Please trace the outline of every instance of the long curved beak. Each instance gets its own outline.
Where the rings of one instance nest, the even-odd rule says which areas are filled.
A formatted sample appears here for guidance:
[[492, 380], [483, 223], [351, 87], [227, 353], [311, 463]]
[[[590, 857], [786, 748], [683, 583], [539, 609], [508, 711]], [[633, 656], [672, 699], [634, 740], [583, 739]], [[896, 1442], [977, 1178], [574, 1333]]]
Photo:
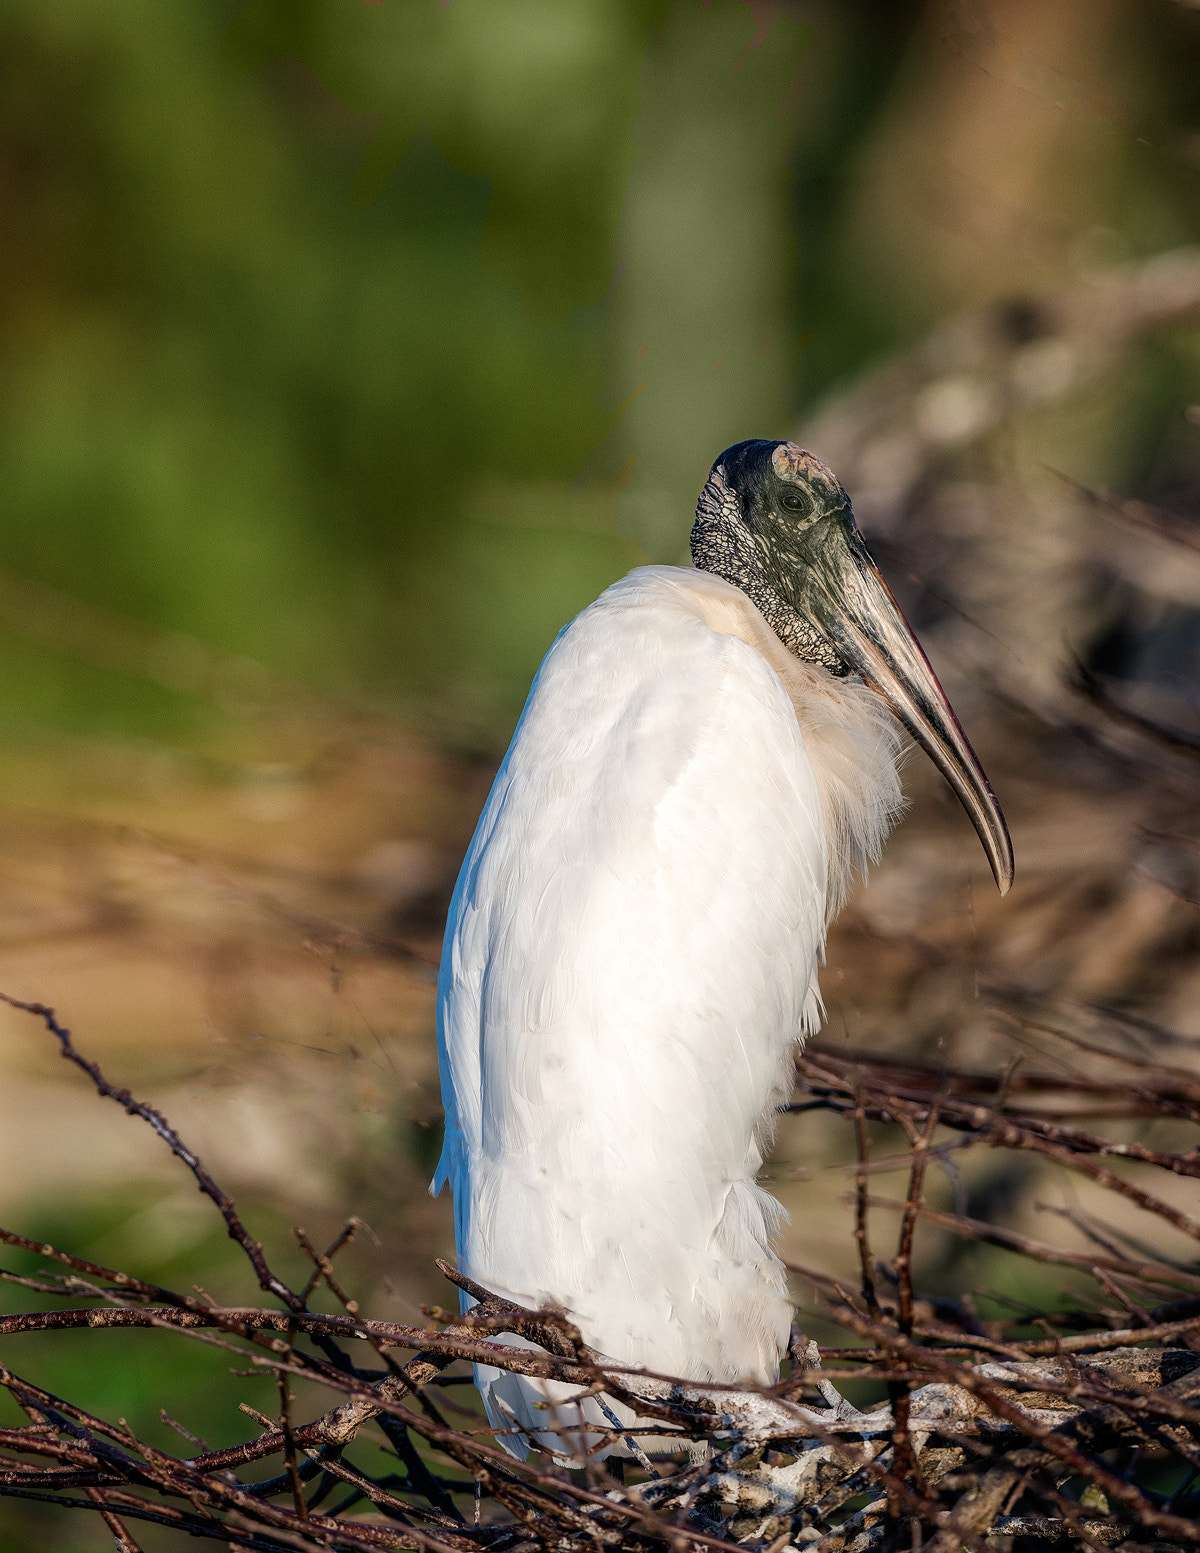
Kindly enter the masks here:
[[903, 725], [928, 754], [960, 799], [980, 838], [1001, 894], [1007, 894], [1014, 877], [1013, 849], [1004, 816], [990, 784], [928, 660], [866, 548], [851, 517], [843, 533], [848, 547], [837, 546], [840, 567], [815, 566], [810, 574], [821, 625], [845, 665], [885, 699]]

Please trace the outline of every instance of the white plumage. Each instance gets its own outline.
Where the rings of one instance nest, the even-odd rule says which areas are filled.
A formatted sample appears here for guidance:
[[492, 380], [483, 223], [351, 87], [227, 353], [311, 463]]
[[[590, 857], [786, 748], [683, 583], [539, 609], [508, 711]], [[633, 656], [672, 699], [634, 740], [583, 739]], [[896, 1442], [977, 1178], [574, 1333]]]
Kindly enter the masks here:
[[[845, 494], [827, 468], [791, 443], [740, 443], [719, 458], [702, 493], [692, 542], [697, 568], [643, 567], [613, 586], [561, 633], [544, 660], [466, 856], [450, 909], [439, 987], [438, 1024], [447, 1135], [433, 1190], [452, 1186], [460, 1270], [493, 1292], [530, 1307], [549, 1302], [568, 1311], [591, 1346], [616, 1362], [700, 1381], [775, 1380], [792, 1312], [771, 1236], [782, 1209], [756, 1182], [798, 1041], [820, 1021], [817, 973], [827, 925], [854, 871], [876, 855], [901, 801], [896, 766], [901, 738], [884, 696], [964, 797], [1004, 889], [1012, 866], [1000, 810], [937, 682], [860, 541]], [[510, 1450], [525, 1455], [530, 1439], [568, 1456], [600, 1441], [581, 1425], [635, 1424], [627, 1409], [489, 1367], [476, 1368], [489, 1417]]]
[[[700, 1380], [773, 1379], [787, 1339], [791, 1317], [782, 1266], [770, 1247], [779, 1207], [756, 1183], [774, 1106], [788, 1085], [794, 1042], [819, 1022], [816, 974], [828, 913], [843, 892], [849, 863], [875, 853], [899, 801], [896, 726], [876, 696], [789, 656], [747, 597], [729, 583], [699, 571], [647, 566], [615, 585], [562, 632], [543, 664], [472, 841], [451, 907], [439, 1000], [447, 1116], [445, 1150], [434, 1186], [452, 1185], [461, 1270], [494, 1291], [528, 1306], [553, 1300], [568, 1309], [593, 1347], [622, 1361]], [[531, 1432], [548, 1424], [536, 1383], [494, 1370], [480, 1377], [493, 1423], [503, 1427], [497, 1393]]]

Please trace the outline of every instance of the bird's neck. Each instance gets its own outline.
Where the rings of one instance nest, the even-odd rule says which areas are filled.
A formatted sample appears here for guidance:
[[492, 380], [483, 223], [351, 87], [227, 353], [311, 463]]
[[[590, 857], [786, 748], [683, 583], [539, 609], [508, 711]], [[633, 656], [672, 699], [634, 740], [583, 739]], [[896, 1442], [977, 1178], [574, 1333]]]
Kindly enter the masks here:
[[793, 706], [817, 784], [825, 826], [828, 858], [827, 914], [831, 918], [840, 907], [854, 874], [864, 874], [869, 863], [875, 860], [904, 803], [897, 766], [905, 738], [884, 702], [857, 678], [837, 676], [789, 651], [752, 599], [738, 587], [709, 572], [688, 567], [680, 572], [688, 593], [709, 628], [738, 637], [760, 654], [780, 680]]

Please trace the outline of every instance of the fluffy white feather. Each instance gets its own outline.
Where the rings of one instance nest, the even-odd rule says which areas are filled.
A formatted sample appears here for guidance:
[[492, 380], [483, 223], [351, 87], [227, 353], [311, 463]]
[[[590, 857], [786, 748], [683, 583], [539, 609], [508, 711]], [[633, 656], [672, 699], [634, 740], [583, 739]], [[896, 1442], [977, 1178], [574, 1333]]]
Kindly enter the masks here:
[[[775, 1379], [791, 1322], [783, 1269], [771, 1245], [781, 1207], [755, 1182], [797, 1041], [820, 1020], [816, 976], [827, 923], [854, 869], [876, 854], [899, 804], [896, 725], [871, 691], [793, 658], [740, 590], [704, 571], [646, 566], [612, 587], [560, 634], [543, 663], [465, 859], [450, 911], [437, 1001], [447, 1136], [433, 1189], [452, 1186], [460, 1267], [473, 1279], [527, 1306], [552, 1301], [570, 1312], [590, 1344], [619, 1362], [700, 1380]], [[581, 1420], [605, 1423], [594, 1400], [577, 1409], [563, 1390], [485, 1368], [476, 1373], [493, 1425], [517, 1424], [549, 1447], [570, 1453]], [[509, 1448], [524, 1455], [523, 1436], [509, 1435]]]

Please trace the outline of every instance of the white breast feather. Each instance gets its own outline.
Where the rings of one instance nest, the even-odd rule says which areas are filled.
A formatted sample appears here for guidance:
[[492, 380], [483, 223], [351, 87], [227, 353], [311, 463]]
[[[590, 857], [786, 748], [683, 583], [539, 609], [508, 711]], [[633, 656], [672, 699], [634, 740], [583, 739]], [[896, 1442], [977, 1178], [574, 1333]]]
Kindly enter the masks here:
[[[460, 1266], [472, 1278], [527, 1305], [551, 1300], [569, 1310], [591, 1345], [620, 1361], [701, 1380], [774, 1379], [791, 1320], [782, 1267], [770, 1246], [780, 1207], [756, 1183], [776, 1104], [789, 1085], [793, 1045], [820, 1021], [815, 975], [827, 923], [853, 871], [876, 853], [899, 803], [896, 727], [873, 693], [794, 660], [740, 591], [703, 572], [659, 567], [639, 569], [607, 591], [560, 635], [543, 663], [469, 849], [450, 910], [438, 997], [446, 1140], [434, 1187], [452, 1185]], [[493, 1423], [504, 1426], [503, 1405], [554, 1444], [536, 1384], [489, 1369], [478, 1376]]]

